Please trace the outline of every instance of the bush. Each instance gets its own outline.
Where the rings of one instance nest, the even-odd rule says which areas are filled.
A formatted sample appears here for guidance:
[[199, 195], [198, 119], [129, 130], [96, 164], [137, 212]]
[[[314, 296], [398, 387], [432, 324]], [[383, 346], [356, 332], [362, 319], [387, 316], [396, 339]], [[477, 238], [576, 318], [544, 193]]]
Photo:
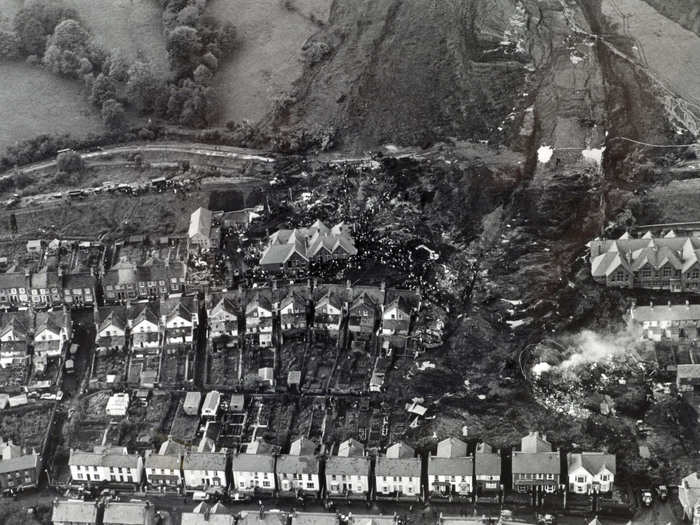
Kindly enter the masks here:
[[82, 171], [84, 164], [82, 157], [75, 151], [70, 150], [65, 152], [60, 153], [57, 157], [57, 168], [59, 172], [68, 173], [74, 173]]
[[115, 99], [110, 98], [105, 101], [104, 102], [101, 109], [101, 114], [103, 121], [108, 129], [111, 131], [122, 131], [126, 126], [125, 111], [123, 105]]
[[110, 77], [100, 73], [94, 80], [89, 97], [90, 103], [99, 108], [101, 108], [107, 100], [116, 98], [116, 86], [114, 82]]
[[16, 32], [0, 30], [0, 60], [12, 60], [17, 59], [20, 55], [20, 40]]

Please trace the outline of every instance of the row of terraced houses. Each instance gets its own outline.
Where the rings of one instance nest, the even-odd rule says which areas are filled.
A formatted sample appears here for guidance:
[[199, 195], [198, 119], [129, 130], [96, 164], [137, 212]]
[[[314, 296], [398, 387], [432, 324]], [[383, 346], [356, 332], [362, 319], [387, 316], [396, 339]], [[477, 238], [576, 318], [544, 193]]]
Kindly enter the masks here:
[[[293, 442], [287, 454], [274, 453], [272, 447], [259, 440], [247, 445], [245, 453], [230, 455], [223, 451], [206, 450], [201, 447], [192, 451], [170, 440], [163, 443], [158, 452], [147, 452], [145, 458], [122, 447], [97, 447], [91, 452], [71, 451], [69, 462], [73, 483], [131, 484], [165, 490], [191, 491], [204, 490], [215, 492], [228, 489], [245, 494], [311, 495], [320, 496], [365, 499], [374, 497], [420, 499], [425, 495], [431, 498], [452, 498], [497, 495], [503, 491], [501, 456], [485, 443], [479, 444], [473, 454], [467, 454], [467, 444], [460, 439], [448, 438], [438, 443], [436, 453], [429, 456], [425, 474], [421, 459], [412, 448], [403, 443], [396, 443], [376, 457], [370, 456], [362, 444], [352, 438], [341, 443], [333, 454], [319, 454], [319, 445], [303, 437]], [[615, 455], [598, 452], [567, 453], [568, 484], [562, 486], [561, 454], [554, 451], [544, 435], [532, 431], [521, 440], [520, 450], [512, 454], [512, 486], [515, 491], [526, 493], [536, 491], [551, 493], [564, 489], [578, 494], [611, 493], [616, 471]]]

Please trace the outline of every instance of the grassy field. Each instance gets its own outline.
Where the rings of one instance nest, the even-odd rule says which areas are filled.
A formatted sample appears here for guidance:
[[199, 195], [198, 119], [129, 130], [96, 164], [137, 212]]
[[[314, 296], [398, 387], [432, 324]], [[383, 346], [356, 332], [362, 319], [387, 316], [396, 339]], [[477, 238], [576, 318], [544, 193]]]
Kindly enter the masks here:
[[107, 51], [121, 50], [133, 58], [145, 58], [151, 63], [154, 70], [165, 76], [168, 72], [167, 53], [165, 47], [165, 40], [162, 33], [161, 12], [158, 2], [150, 0], [65, 0], [66, 4], [74, 7], [99, 44]]
[[330, 7], [330, 0], [291, 0], [292, 9], [285, 8], [283, 0], [212, 0], [208, 6], [208, 13], [222, 21], [231, 21], [237, 28], [241, 44], [231, 60], [223, 64], [215, 78], [217, 93], [222, 104], [221, 121], [257, 121], [269, 111], [275, 98], [289, 89], [302, 72], [301, 48], [304, 43], [319, 28], [311, 19], [326, 21]]
[[74, 136], [80, 136], [91, 132], [98, 133], [104, 129], [99, 115], [91, 111], [77, 83], [53, 75], [39, 68], [22, 63], [0, 63], [0, 151], [17, 141], [30, 138], [42, 133], [69, 133]]
[[[700, 36], [686, 29], [661, 14], [642, 0], [603, 0], [602, 5], [603, 13], [615, 22], [619, 22], [622, 32], [634, 37], [637, 41], [636, 50], [642, 62], [646, 61], [649, 67], [669, 88], [689, 101], [700, 106], [700, 85], [697, 81], [700, 70]], [[623, 27], [622, 18], [623, 13], [626, 18], [626, 25]]]

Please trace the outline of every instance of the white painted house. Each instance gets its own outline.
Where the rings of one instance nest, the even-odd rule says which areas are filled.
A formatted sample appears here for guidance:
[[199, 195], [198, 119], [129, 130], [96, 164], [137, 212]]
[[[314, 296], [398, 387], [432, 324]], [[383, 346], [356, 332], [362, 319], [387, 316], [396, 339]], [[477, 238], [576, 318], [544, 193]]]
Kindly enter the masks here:
[[35, 357], [44, 356], [48, 358], [61, 356], [63, 346], [68, 339], [68, 332], [66, 326], [65, 314], [58, 314], [54, 312], [39, 312], [36, 317], [36, 325], [34, 339], [34, 353]]
[[141, 484], [143, 469], [143, 458], [137, 454], [129, 454], [126, 447], [95, 447], [93, 452], [87, 452], [71, 450], [69, 460], [69, 464], [72, 480], [76, 482], [101, 482], [122, 484], [126, 483]]
[[438, 443], [437, 454], [429, 456], [428, 469], [428, 489], [433, 496], [446, 497], [457, 495], [463, 496], [471, 495], [473, 483], [473, 458], [467, 455], [467, 444], [460, 440], [452, 437]]
[[246, 334], [255, 340], [258, 345], [262, 347], [270, 346], [272, 341], [272, 319], [273, 315], [271, 303], [267, 298], [259, 294], [255, 294], [246, 307], [245, 317], [246, 321]]
[[275, 489], [275, 458], [271, 454], [259, 453], [236, 454], [232, 459], [232, 468], [233, 482], [236, 489], [240, 492], [247, 492], [252, 493], [256, 491], [264, 493], [272, 493]]
[[208, 313], [209, 335], [211, 338], [215, 338], [227, 335], [233, 338], [238, 337], [238, 307], [234, 301], [226, 297], [222, 297]]
[[568, 453], [567, 456], [569, 487], [570, 492], [582, 494], [589, 494], [595, 492], [608, 493], [612, 491], [616, 472], [616, 455], [599, 452], [582, 452], [580, 453]]
[[177, 301], [172, 307], [163, 320], [166, 336], [166, 343], [169, 344], [187, 343], [191, 344], [193, 340], [194, 329], [198, 323], [198, 316], [196, 311], [193, 311], [194, 304], [187, 304], [182, 301]]
[[193, 490], [207, 489], [211, 487], [221, 487], [226, 488], [227, 484], [226, 471], [226, 453], [214, 452], [192, 452], [185, 454], [183, 460], [182, 467], [186, 489]]
[[316, 446], [311, 440], [302, 437], [292, 442], [289, 454], [278, 455], [276, 463], [277, 489], [283, 495], [294, 495], [305, 492], [314, 493], [320, 491], [320, 482], [318, 474], [318, 461], [314, 454]]
[[329, 291], [316, 301], [315, 308], [315, 319], [314, 323], [316, 327], [325, 328], [331, 332], [338, 332], [342, 317], [342, 303], [339, 297]]
[[382, 335], [407, 335], [410, 327], [411, 309], [404, 297], [399, 296], [387, 305], [382, 313]]
[[418, 498], [421, 494], [420, 488], [421, 480], [421, 459], [415, 456], [415, 450], [403, 443], [396, 443], [388, 448], [385, 456], [378, 456], [375, 468], [375, 476], [377, 497], [406, 498]]
[[158, 317], [154, 311], [151, 304], [146, 304], [138, 313], [134, 318], [130, 320], [131, 348], [135, 354], [140, 355], [145, 352], [151, 351], [160, 347], [160, 326]]
[[337, 455], [327, 457], [325, 472], [326, 482], [326, 495], [331, 497], [364, 498], [369, 488], [369, 477], [370, 459], [364, 455], [364, 447], [354, 439], [349, 439], [341, 444]]

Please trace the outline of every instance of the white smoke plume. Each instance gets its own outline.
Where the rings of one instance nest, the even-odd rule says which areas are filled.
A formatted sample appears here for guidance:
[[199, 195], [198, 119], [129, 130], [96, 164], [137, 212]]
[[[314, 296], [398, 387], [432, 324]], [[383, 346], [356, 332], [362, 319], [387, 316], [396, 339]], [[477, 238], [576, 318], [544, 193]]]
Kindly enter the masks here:
[[606, 333], [601, 333], [590, 330], [584, 330], [578, 333], [563, 337], [552, 345], [544, 341], [536, 352], [536, 363], [531, 369], [532, 374], [537, 377], [544, 373], [562, 373], [569, 372], [582, 365], [597, 363], [607, 363], [618, 358], [624, 358], [636, 355], [635, 348], [640, 343], [640, 334], [629, 327], [615, 331]]

